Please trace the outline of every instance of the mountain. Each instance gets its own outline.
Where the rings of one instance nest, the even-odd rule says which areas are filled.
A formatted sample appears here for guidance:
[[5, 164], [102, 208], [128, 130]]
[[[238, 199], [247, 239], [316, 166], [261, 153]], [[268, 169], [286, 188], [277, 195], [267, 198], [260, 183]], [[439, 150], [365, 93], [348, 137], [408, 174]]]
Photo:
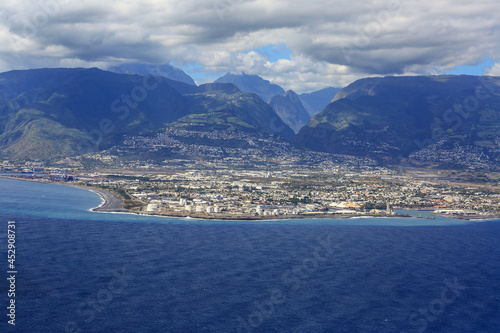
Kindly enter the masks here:
[[160, 81], [152, 77], [146, 80], [142, 75], [122, 75], [95, 69], [45, 69], [9, 72], [0, 74], [0, 148], [3, 154], [16, 158], [42, 158], [72, 155], [82, 152], [107, 147], [116, 143], [122, 135], [137, 133], [144, 129], [157, 129], [159, 124], [173, 121], [191, 112], [188, 100], [166, 83], [167, 79]]
[[146, 75], [148, 74], [157, 76], [161, 76], [167, 78], [171, 80], [182, 82], [191, 85], [196, 85], [195, 81], [187, 74], [184, 71], [169, 64], [158, 65], [154, 65], [137, 63], [127, 63], [116, 66], [111, 67], [107, 70], [113, 72], [120, 74], [133, 74]]
[[243, 130], [257, 132], [273, 133], [288, 139], [293, 139], [294, 133], [290, 127], [283, 122], [273, 109], [273, 108], [263, 101], [256, 94], [245, 93], [241, 92], [235, 85], [228, 83], [214, 83], [210, 84], [205, 84], [185, 92], [184, 96], [189, 98], [191, 104], [197, 111], [177, 120], [173, 125], [185, 129], [199, 131], [230, 130]]
[[118, 74], [93, 68], [94, 69], [44, 69], [6, 72], [0, 74], [0, 153], [10, 158], [46, 159], [61, 156], [68, 156], [106, 148], [118, 144], [125, 136], [138, 134], [143, 131], [158, 131], [166, 125], [194, 115], [201, 115], [200, 123], [212, 124], [222, 113], [229, 118], [219, 121], [218, 125], [245, 130], [272, 133], [290, 138], [293, 134], [292, 130], [280, 121], [273, 109], [254, 95], [242, 93], [233, 84], [217, 85], [207, 85], [198, 87], [156, 76], [149, 76]]
[[314, 150], [336, 153], [385, 158], [402, 158], [410, 156], [417, 156], [424, 151], [427, 159], [437, 161], [444, 158], [451, 163], [461, 163], [470, 157], [470, 151], [474, 151], [478, 159], [482, 159], [486, 162], [500, 165], [499, 151], [500, 143], [500, 77], [454, 76], [431, 76], [429, 77], [390, 77], [361, 79], [341, 90], [327, 107], [313, 118], [297, 135], [294, 139], [296, 143]]
[[304, 93], [299, 95], [300, 101], [301, 99], [302, 104], [309, 114], [311, 118], [321, 111], [332, 101], [335, 96], [341, 89], [341, 88], [328, 87], [311, 93]]
[[229, 73], [217, 79], [214, 83], [231, 83], [238, 87], [242, 92], [253, 93], [257, 94], [263, 101], [268, 102], [273, 96], [278, 95], [282, 95], [285, 93], [284, 89], [277, 85], [273, 84], [266, 80], [256, 75], [248, 75], [244, 73], [240, 74], [229, 74]]
[[297, 134], [301, 128], [308, 123], [311, 118], [306, 110], [302, 104], [300, 98], [294, 91], [290, 90], [283, 95], [276, 95], [270, 99], [269, 104], [273, 108], [283, 121], [285, 123]]
[[312, 117], [320, 111], [330, 103], [340, 88], [326, 88], [315, 92], [298, 95], [292, 91], [285, 93], [284, 89], [256, 75], [248, 75], [243, 73], [241, 74], [227, 74], [215, 81], [215, 83], [232, 83], [238, 87], [241, 91], [256, 94], [264, 101], [268, 102], [275, 110], [284, 122], [288, 125], [297, 133], [309, 120]]

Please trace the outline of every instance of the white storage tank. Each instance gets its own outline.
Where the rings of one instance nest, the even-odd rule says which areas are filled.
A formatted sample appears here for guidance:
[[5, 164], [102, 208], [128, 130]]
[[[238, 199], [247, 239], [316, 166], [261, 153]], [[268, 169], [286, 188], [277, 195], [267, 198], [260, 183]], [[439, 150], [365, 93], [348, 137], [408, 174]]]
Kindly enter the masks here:
[[151, 203], [147, 205], [147, 211], [150, 212], [157, 212], [158, 210], [158, 204]]

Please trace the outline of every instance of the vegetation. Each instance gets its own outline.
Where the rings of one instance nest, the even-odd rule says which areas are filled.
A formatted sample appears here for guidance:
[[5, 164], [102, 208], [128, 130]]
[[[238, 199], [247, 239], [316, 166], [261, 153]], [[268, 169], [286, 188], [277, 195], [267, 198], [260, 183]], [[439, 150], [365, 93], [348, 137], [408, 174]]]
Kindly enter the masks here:
[[333, 102], [313, 118], [307, 126], [302, 129], [294, 139], [295, 142], [313, 150], [379, 158], [396, 158], [407, 157], [412, 153], [437, 143], [441, 144], [440, 150], [460, 151], [470, 147], [492, 158], [498, 158], [498, 139], [500, 135], [500, 78], [491, 78], [485, 83], [475, 76], [432, 76], [430, 77], [391, 77], [363, 79], [355, 82], [339, 92]]
[[[125, 136], [137, 135], [142, 132], [154, 133], [161, 130], [166, 125], [177, 121], [181, 125], [194, 122], [205, 127], [227, 125], [239, 130], [263, 131], [273, 133], [273, 126], [284, 129], [276, 134], [291, 138], [293, 131], [281, 122], [272, 108], [253, 94], [242, 93], [233, 84], [211, 84], [198, 87], [164, 78], [155, 79], [142, 76], [111, 73], [95, 69], [44, 69], [8, 72], [0, 74], [0, 155], [15, 159], [49, 159], [83, 154], [102, 150], [120, 144]], [[274, 125], [269, 122], [275, 117], [277, 121]]]

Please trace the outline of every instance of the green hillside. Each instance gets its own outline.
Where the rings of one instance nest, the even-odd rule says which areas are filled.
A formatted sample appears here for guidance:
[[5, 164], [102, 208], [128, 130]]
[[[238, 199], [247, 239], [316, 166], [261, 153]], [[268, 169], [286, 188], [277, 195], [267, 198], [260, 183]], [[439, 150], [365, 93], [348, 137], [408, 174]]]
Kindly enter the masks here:
[[[241, 93], [233, 84], [209, 85], [198, 87], [160, 77], [119, 74], [104, 71], [95, 69], [45, 69], [9, 72], [0, 74], [0, 155], [10, 158], [49, 159], [54, 157], [69, 156], [105, 149], [120, 143], [124, 136], [137, 134], [143, 131], [158, 130], [164, 126], [184, 118], [189, 115], [198, 119], [199, 123], [213, 124], [216, 118], [212, 119], [212, 114], [223, 111], [229, 114], [229, 123], [240, 124], [243, 129], [273, 132], [270, 122], [277, 117], [273, 109], [254, 95]], [[292, 132], [287, 126], [279, 135], [291, 137]]]
[[332, 103], [319, 113], [302, 129], [294, 139], [296, 143], [314, 150], [336, 153], [385, 158], [403, 158], [422, 150], [438, 147], [443, 151], [463, 147], [474, 147], [493, 159], [498, 158], [498, 141], [500, 137], [500, 78], [493, 77], [485, 78], [473, 76], [432, 76], [430, 77], [391, 77], [363, 79], [355, 82], [339, 92]]
[[191, 114], [180, 119], [175, 123], [192, 129], [207, 130], [233, 130], [240, 129], [254, 131], [261, 131], [267, 133], [273, 133], [289, 139], [293, 137], [294, 133], [281, 119], [276, 113], [271, 106], [264, 102], [255, 94], [243, 93], [233, 84], [217, 83], [201, 85], [196, 91], [184, 95], [189, 98], [194, 108], [202, 111], [195, 114]]

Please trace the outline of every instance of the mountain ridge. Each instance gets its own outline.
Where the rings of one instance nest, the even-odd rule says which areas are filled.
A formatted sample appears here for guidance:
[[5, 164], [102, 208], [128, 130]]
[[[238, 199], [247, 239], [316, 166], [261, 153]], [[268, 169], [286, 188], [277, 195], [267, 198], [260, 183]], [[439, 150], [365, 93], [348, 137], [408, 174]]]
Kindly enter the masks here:
[[327, 87], [317, 91], [309, 93], [305, 93], [298, 95], [304, 107], [309, 114], [311, 118], [321, 111], [334, 99], [336, 95], [342, 88]]
[[309, 114], [304, 107], [298, 95], [292, 90], [288, 90], [282, 95], [275, 95], [270, 99], [269, 104], [276, 112], [285, 123], [297, 134], [301, 128], [309, 122], [310, 118]]
[[[208, 114], [213, 111], [224, 112], [228, 115], [227, 122], [221, 125], [230, 128], [273, 133], [272, 118], [279, 118], [271, 107], [254, 95], [240, 92], [233, 84], [193, 86], [153, 75], [119, 74], [94, 68], [88, 69], [66, 69], [40, 69], [21, 71], [13, 71], [0, 74], [0, 150], [4, 155], [14, 158], [47, 158], [72, 155], [99, 150], [118, 144], [124, 135], [133, 135], [145, 130], [160, 130], [163, 126], [193, 114]], [[276, 134], [291, 138], [294, 132], [287, 126], [281, 127], [281, 120], [275, 120], [282, 131]], [[212, 121], [210, 116], [204, 116], [207, 124]]]
[[170, 80], [182, 82], [191, 85], [197, 85], [191, 76], [190, 76], [182, 70], [169, 64], [155, 65], [146, 64], [138, 63], [125, 63], [115, 66], [113, 66], [107, 69], [109, 71], [120, 74], [127, 74], [150, 75], [161, 76], [170, 79]]
[[456, 147], [479, 147], [490, 159], [498, 159], [498, 147], [495, 142], [500, 136], [500, 77], [457, 76], [447, 75], [445, 76], [426, 76], [369, 78], [358, 80], [340, 91], [329, 105], [314, 117], [294, 138], [294, 142], [310, 149], [328, 152], [370, 157], [403, 159], [439, 143], [442, 152], [450, 151]]
[[314, 115], [320, 111], [329, 104], [339, 89], [335, 88], [326, 88], [315, 92], [297, 95], [293, 90], [286, 91], [281, 87], [256, 75], [240, 74], [230, 74], [228, 73], [215, 81], [214, 83], [231, 83], [238, 87], [241, 91], [256, 94], [264, 101], [272, 106], [281, 119], [297, 133], [310, 119]]

